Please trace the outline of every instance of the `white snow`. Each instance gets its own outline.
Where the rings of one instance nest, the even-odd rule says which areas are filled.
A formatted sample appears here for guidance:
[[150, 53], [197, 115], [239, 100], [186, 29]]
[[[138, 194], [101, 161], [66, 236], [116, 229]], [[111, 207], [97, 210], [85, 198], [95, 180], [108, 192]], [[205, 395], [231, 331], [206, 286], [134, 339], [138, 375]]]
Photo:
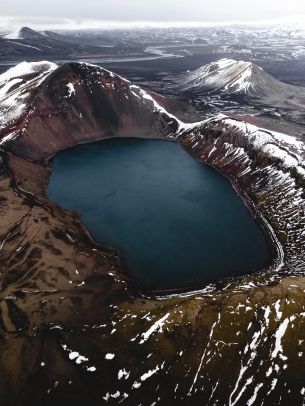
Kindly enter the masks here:
[[[88, 363], [89, 361], [89, 360], [86, 356], [82, 355], [77, 351], [75, 351], [69, 348], [68, 347], [66, 344], [63, 344], [62, 347], [64, 351], [68, 353], [69, 359], [73, 361], [78, 365], [80, 365], [84, 363]], [[96, 367], [92, 366], [88, 367], [89, 366], [85, 366], [86, 370], [89, 372], [94, 372], [96, 371]]]
[[282, 317], [282, 312], [280, 310], [280, 300], [278, 300], [274, 305], [275, 310], [276, 312], [276, 316], [277, 320], [280, 320]]
[[[13, 88], [14, 86], [23, 81], [24, 80], [20, 78], [16, 78], [4, 83], [0, 89], [0, 101], [9, 91], [9, 90]], [[1, 87], [1, 83], [0, 85]]]
[[68, 96], [66, 97], [72, 97], [70, 96], [75, 95], [76, 91], [73, 83], [69, 83], [67, 84], [68, 92]]
[[135, 96], [141, 100], [147, 100], [153, 104], [154, 111], [155, 111], [161, 114], [163, 113], [167, 115], [167, 117], [173, 120], [173, 122], [176, 122], [178, 126], [178, 132], [179, 132], [195, 128], [197, 126], [203, 123], [204, 122], [189, 123], [185, 123], [178, 119], [178, 118], [171, 114], [160, 105], [157, 102], [153, 97], [138, 86], [134, 85], [130, 86], [131, 91], [134, 95]]
[[269, 306], [267, 306], [263, 308], [265, 310], [264, 315], [265, 323], [268, 328], [269, 325], [269, 318], [271, 311], [271, 310]]
[[[110, 394], [109, 392], [104, 396], [103, 397], [103, 398], [107, 403], [110, 398], [116, 399], [120, 397], [121, 395], [119, 391], [116, 392], [112, 394]], [[124, 394], [123, 396], [124, 398], [128, 397], [128, 395]]]
[[254, 393], [247, 403], [247, 406], [252, 406], [255, 402], [257, 397], [258, 391], [259, 391], [262, 386], [263, 388], [263, 383], [261, 383], [257, 385], [254, 391]]
[[19, 29], [17, 30], [16, 30], [5, 35], [3, 38], [8, 39], [23, 39], [23, 37]]
[[140, 342], [140, 344], [142, 344], [149, 339], [150, 336], [154, 333], [158, 331], [158, 332], [162, 332], [162, 329], [166, 321], [170, 314], [171, 313], [167, 313], [167, 314], [157, 321], [144, 333], [142, 333], [142, 339]]
[[289, 323], [289, 318], [286, 318], [280, 325], [275, 334], [275, 347], [272, 353], [272, 358], [275, 358], [279, 353], [283, 351], [282, 344], [281, 346], [281, 341], [283, 337], [284, 336]]
[[25, 76], [34, 73], [42, 73], [46, 74], [56, 69], [59, 66], [54, 63], [48, 61], [32, 62], [28, 62], [24, 61], [11, 68], [2, 74], [0, 76], [0, 86], [6, 81], [13, 79], [13, 78]]
[[254, 82], [252, 78], [253, 72], [254, 69], [261, 70], [261, 68], [254, 66], [251, 62], [238, 61], [231, 59], [223, 58], [216, 62], [211, 63], [196, 70], [187, 75], [186, 82], [184, 89], [186, 90], [191, 88], [202, 87], [215, 89], [221, 89], [225, 91], [229, 91], [232, 93], [237, 93], [242, 92], [246, 93], [254, 89]]
[[227, 126], [238, 131], [242, 131], [253, 145], [260, 150], [273, 157], [279, 158], [284, 166], [288, 168], [296, 168], [300, 174], [304, 173], [304, 168], [300, 165], [304, 162], [304, 157], [305, 147], [303, 143], [292, 136], [272, 131], [262, 129], [248, 123], [236, 120], [232, 118], [223, 116], [222, 118]]
[[127, 372], [125, 368], [120, 370], [119, 369], [118, 376], [118, 380], [121, 380], [123, 378], [127, 380], [129, 378], [130, 372]]
[[138, 382], [134, 382], [132, 386], [132, 388], [137, 389], [141, 387], [141, 383]]
[[142, 375], [140, 378], [140, 379], [142, 382], [146, 380], [156, 373], [160, 370], [159, 366], [158, 365], [155, 369], [151, 370], [150, 370]]
[[82, 364], [80, 363], [84, 362], [88, 361], [88, 357], [87, 359], [86, 357], [81, 355], [77, 352], [75, 351], [73, 351], [69, 353], [69, 358], [72, 360], [76, 360], [74, 361], [78, 364]]
[[10, 41], [10, 43], [11, 43], [24, 47], [39, 50], [37, 51], [41, 51], [41, 49], [37, 47], [33, 46], [20, 43], [14, 41]]
[[[203, 364], [204, 359], [206, 355], [208, 348], [208, 346], [207, 345], [204, 349], [204, 350], [201, 357], [200, 362], [195, 375], [191, 386], [188, 393], [188, 396], [190, 396], [196, 383], [201, 369]], [[220, 313], [218, 313], [217, 320], [213, 323], [209, 336], [209, 343], [210, 343], [216, 326], [220, 321], [220, 317], [221, 317]]]
[[298, 164], [298, 160], [294, 157], [292, 156], [284, 150], [273, 144], [266, 144], [262, 149], [273, 157], [276, 157], [282, 160], [283, 163], [288, 167], [296, 167]]
[[[33, 93], [33, 89], [37, 88], [50, 73], [57, 68], [57, 65], [51, 62], [45, 61], [39, 62], [23, 62], [19, 64], [0, 75], [0, 129], [12, 126], [16, 123], [17, 120], [21, 119], [26, 110]], [[11, 133], [0, 140], [0, 145], [2, 145], [15, 137], [15, 133]]]

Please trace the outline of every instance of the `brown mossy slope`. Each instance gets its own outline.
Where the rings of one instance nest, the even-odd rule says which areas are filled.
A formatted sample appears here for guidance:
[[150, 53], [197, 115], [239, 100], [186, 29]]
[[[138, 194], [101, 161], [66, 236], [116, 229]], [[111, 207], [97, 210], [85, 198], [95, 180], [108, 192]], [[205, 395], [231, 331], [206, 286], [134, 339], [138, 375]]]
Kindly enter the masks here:
[[[117, 283], [109, 273], [120, 275], [121, 271], [117, 250], [96, 245], [91, 239], [75, 214], [63, 210], [48, 200], [44, 192], [48, 171], [45, 167], [36, 165], [10, 154], [4, 154], [5, 165], [1, 164], [1, 202], [0, 211], [1, 215], [0, 232], [2, 242], [0, 251], [1, 303], [2, 326], [6, 332], [16, 332], [20, 329], [29, 332], [36, 326], [48, 323], [79, 323], [109, 318], [106, 303], [109, 294], [112, 301], [123, 300], [126, 285]], [[92, 309], [99, 309], [97, 316]]]

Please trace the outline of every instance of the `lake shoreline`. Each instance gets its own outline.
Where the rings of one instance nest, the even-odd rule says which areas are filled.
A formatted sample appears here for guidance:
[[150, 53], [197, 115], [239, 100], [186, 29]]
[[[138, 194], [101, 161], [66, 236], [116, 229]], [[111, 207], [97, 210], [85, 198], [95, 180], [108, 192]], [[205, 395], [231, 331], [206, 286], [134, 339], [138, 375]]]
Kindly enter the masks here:
[[[151, 285], [149, 288], [138, 281], [138, 282], [135, 281], [131, 282], [132, 285], [143, 294], [144, 293], [147, 295], [156, 295], [165, 294], [182, 293], [188, 291], [194, 291], [200, 289], [207, 286], [211, 283], [215, 283], [217, 279], [217, 285], [221, 285], [224, 283], [219, 280], [219, 278], [224, 279], [228, 278], [229, 277], [224, 275], [222, 276], [217, 276], [217, 274], [214, 275], [213, 269], [213, 265], [211, 266], [207, 266], [208, 269], [211, 268], [211, 277], [207, 278], [210, 279], [202, 283], [198, 283], [192, 284], [186, 287], [178, 286], [180, 287], [175, 287], [175, 285], [171, 287], [161, 288], [159, 287], [156, 289], [153, 282], [151, 280], [149, 284]], [[112, 147], [110, 148], [114, 148], [113, 152], [117, 150], [115, 159], [119, 159], [119, 163], [121, 164], [122, 163], [120, 159], [118, 154], [120, 150], [118, 148], [121, 144], [124, 152], [124, 147], [125, 149], [128, 144], [129, 148], [135, 148], [134, 146], [136, 146], [135, 152], [136, 150], [137, 152], [137, 148], [144, 148], [143, 152], [144, 151], [146, 151], [150, 144], [144, 143], [136, 143], [137, 140], [147, 141], [148, 139], [149, 138], [150, 141], [157, 141], [161, 138], [153, 137], [108, 137], [101, 140], [106, 142], [105, 144], [101, 143], [101, 141], [94, 147], [89, 145], [89, 148], [85, 148], [81, 154], [82, 157], [85, 153], [85, 156], [90, 153], [89, 151], [95, 151], [91, 153], [92, 155], [96, 151], [103, 151], [103, 149], [108, 148], [108, 150], [112, 144]], [[265, 240], [267, 244], [269, 254], [273, 253], [270, 248], [270, 244], [269, 239], [266, 238], [265, 229], [261, 231], [261, 223], [258, 222], [257, 216], [255, 216], [254, 212], [250, 208], [248, 204], [247, 203], [246, 205], [244, 200], [237, 191], [235, 186], [230, 179], [227, 179], [228, 182], [233, 188], [234, 190], [234, 195], [236, 195], [236, 198], [241, 198], [242, 201], [246, 211], [244, 212], [243, 210], [239, 213], [243, 216], [240, 218], [243, 218], [244, 213], [248, 213], [249, 217], [254, 221], [253, 225], [257, 225]], [[199, 166], [194, 165], [194, 168], [197, 168], [203, 171], [202, 173], [206, 173], [204, 171], [204, 166], [200, 166], [205, 164], [200, 160], [196, 159], [190, 154], [189, 155], [188, 151], [182, 146], [181, 152], [182, 151], [184, 150], [187, 155], [181, 154], [181, 158], [176, 157], [176, 152], [174, 151], [180, 151], [179, 149], [175, 150], [177, 149], [171, 147], [169, 150], [174, 152], [168, 156], [175, 160], [175, 163], [177, 159], [178, 164], [177, 173], [175, 170], [175, 178], [179, 173], [179, 169], [184, 160], [191, 163], [194, 160], [196, 163], [196, 161], [201, 165]], [[67, 165], [65, 163], [72, 153], [74, 153], [75, 158], [73, 158], [73, 162], [75, 160], [77, 156], [78, 150], [80, 151], [79, 146], [71, 149], [63, 155], [62, 151], [60, 156], [62, 156], [61, 161], [58, 161], [58, 157], [56, 162], [61, 162], [60, 167], [63, 167], [63, 165]], [[251, 271], [249, 274], [252, 274], [258, 272], [262, 272], [267, 269], [269, 269], [271, 264], [273, 265], [274, 261], [273, 255], [270, 255], [266, 265], [261, 266], [257, 267], [257, 269]], [[131, 265], [127, 265], [128, 261], [125, 264], [125, 260], [121, 259], [122, 263], [124, 269], [126, 264], [126, 276], [127, 280], [132, 281], [134, 277], [133, 274], [133, 268]], [[158, 144], [152, 143], [150, 148], [148, 149], [153, 151], [157, 148], [160, 148], [160, 154], [163, 150], [163, 154], [169, 148], [164, 145], [164, 147], [158, 146]], [[195, 267], [194, 262], [191, 258], [192, 254], [192, 249], [189, 249], [185, 247], [183, 247], [183, 249], [185, 248], [186, 250], [187, 255], [190, 259], [187, 260], [192, 262], [190, 262], [190, 270]], [[238, 277], [240, 273], [244, 274], [242, 275], [248, 274], [247, 269], [245, 266], [245, 272], [243, 272], [239, 271], [232, 275], [232, 277]], [[105, 225], [107, 230], [110, 227], [107, 228], [107, 218], [105, 218], [106, 223], [101, 223], [99, 227], [101, 230], [105, 230]], [[116, 247], [120, 246], [120, 243], [124, 245], [123, 241], [122, 242], [117, 244], [113, 241], [108, 243], [109, 246]], [[51, 198], [53, 195], [53, 200], [56, 195], [56, 193], [54, 187], [54, 180], [53, 178]], [[226, 179], [219, 171], [215, 171], [215, 176], [217, 172], [219, 174], [219, 178], [218, 178], [218, 174], [215, 180], [220, 179]], [[65, 198], [64, 199], [66, 203], [69, 197], [70, 193], [67, 196], [65, 192], [66, 188], [61, 192], [57, 192], [59, 193], [64, 193]], [[81, 161], [77, 164], [73, 163], [74, 166], [75, 165], [76, 170], [75, 168], [76, 174], [79, 169], [78, 169], [83, 161]], [[171, 266], [170, 264], [165, 268], [169, 269], [173, 268], [177, 268], [177, 265], [172, 264]], [[76, 182], [72, 181], [71, 181], [67, 183], [67, 190], [69, 190], [70, 184], [74, 184]], [[216, 232], [215, 230], [217, 229], [211, 229], [210, 232], [210, 237]], [[99, 197], [100, 198], [95, 197], [93, 202], [98, 201], [102, 202], [101, 198]], [[81, 178], [82, 174], [82, 173], [80, 173], [77, 175], [78, 183]], [[89, 195], [86, 193], [87, 198], [86, 199], [86, 208], [88, 204], [88, 196], [91, 196], [89, 191]], [[101, 244], [105, 246], [105, 237], [101, 239]], [[103, 182], [104, 186], [102, 189], [105, 189], [105, 186], [107, 191], [107, 183], [105, 184], [106, 180]], [[103, 169], [102, 168], [101, 173], [105, 173], [105, 170], [107, 173], [107, 167]], [[64, 173], [60, 176], [61, 181], [62, 183], [64, 178], [61, 177], [65, 176]], [[112, 143], [110, 144], [105, 141], [109, 141], [112, 139], [115, 144]], [[200, 222], [200, 215], [195, 215], [195, 216]], [[171, 237], [167, 237], [165, 241], [171, 241]], [[75, 202], [75, 197], [74, 193], [71, 192], [74, 197], [73, 204], [74, 206]], [[91, 238], [95, 240], [96, 242], [96, 236], [94, 237], [91, 233]], [[71, 170], [73, 171], [72, 167], [68, 167], [70, 168], [68, 173], [71, 174]], [[90, 220], [90, 224], [95, 224], [95, 221]], [[129, 238], [128, 237], [128, 245], [129, 247], [131, 242]], [[175, 273], [177, 278], [179, 274], [176, 269]], [[206, 165], [207, 168], [210, 167], [214, 170], [214, 168], [210, 165]], [[85, 219], [80, 219], [80, 220], [83, 224], [85, 221]], [[135, 173], [142, 173], [140, 168], [138, 169], [140, 170]], [[144, 235], [140, 238], [141, 242], [145, 236]], [[196, 205], [199, 203], [196, 201], [192, 203]], [[173, 254], [172, 258], [176, 258], [176, 254]], [[148, 253], [144, 256], [149, 258], [149, 254]], [[227, 259], [227, 265], [223, 268], [227, 268], [227, 266], [229, 263]], [[85, 185], [80, 189], [85, 190]], [[186, 209], [185, 213], [187, 216], [188, 212], [187, 209]], [[118, 248], [118, 252], [122, 252], [120, 248]], [[179, 265], [180, 267], [181, 265], [181, 261], [178, 261]], [[58, 179], [59, 174], [56, 175], [56, 179]], [[164, 238], [164, 234], [161, 234], [161, 237]], [[178, 141], [177, 144], [181, 146], [181, 145]], [[93, 156], [90, 160], [91, 163], [93, 158]], [[147, 245], [147, 250], [148, 248], [151, 245]], [[157, 251], [158, 251], [158, 248], [153, 249]], [[215, 187], [216, 187], [218, 183], [215, 183]], [[212, 192], [215, 188], [211, 188]], [[215, 258], [214, 262], [218, 262]], [[168, 141], [164, 139], [163, 139], [161, 140], [164, 141]], [[214, 173], [214, 172], [211, 172], [211, 176]], [[186, 192], [184, 187], [184, 189], [183, 188], [185, 194]], [[202, 264], [205, 264], [205, 261], [203, 261]], [[100, 164], [98, 165], [101, 165], [101, 161], [99, 160]], [[49, 168], [50, 166], [50, 161], [48, 161], [49, 163]], [[221, 212], [219, 215], [221, 219]], [[87, 170], [88, 169], [85, 169], [85, 174]], [[153, 274], [158, 270], [156, 269]], [[185, 176], [185, 173], [183, 173], [183, 176]], [[148, 174], [146, 174], [145, 177], [146, 178]], [[203, 210], [204, 213], [207, 210]], [[198, 239], [194, 237], [196, 241]], [[239, 246], [238, 242], [236, 246]], [[147, 165], [146, 158], [145, 160], [145, 161]], [[180, 163], [179, 159], [182, 160]], [[211, 199], [210, 195], [208, 198]], [[133, 214], [134, 210], [131, 211]], [[174, 140], [169, 140], [171, 142]], [[187, 167], [183, 170], [185, 171]], [[92, 172], [92, 176], [93, 174], [95, 172]], [[179, 205], [179, 200], [177, 202]], [[180, 174], [179, 178], [182, 175]], [[136, 210], [135, 210], [136, 213], [138, 211]], [[111, 173], [112, 177], [113, 173]], [[154, 174], [151, 176], [155, 176]], [[196, 176], [195, 174], [192, 176]], [[50, 199], [50, 195], [48, 195], [49, 197]], [[108, 202], [107, 200], [107, 204], [109, 204]], [[200, 270], [200, 266], [199, 264], [199, 268]], [[148, 172], [151, 173], [151, 171]], [[169, 175], [168, 172], [167, 175]], [[97, 193], [96, 190], [95, 193]], [[202, 210], [202, 208], [199, 209]], [[194, 213], [191, 214], [194, 215]], [[67, 154], [69, 153], [70, 155]], [[189, 157], [191, 158], [186, 158]], [[86, 158], [81, 158], [84, 159]], [[190, 161], [188, 160], [191, 159]], [[49, 186], [50, 188], [50, 183]], [[56, 201], [56, 196], [55, 199]], [[219, 204], [221, 203], [216, 203]], [[240, 225], [241, 226], [242, 222]], [[141, 259], [141, 254], [140, 257]]]

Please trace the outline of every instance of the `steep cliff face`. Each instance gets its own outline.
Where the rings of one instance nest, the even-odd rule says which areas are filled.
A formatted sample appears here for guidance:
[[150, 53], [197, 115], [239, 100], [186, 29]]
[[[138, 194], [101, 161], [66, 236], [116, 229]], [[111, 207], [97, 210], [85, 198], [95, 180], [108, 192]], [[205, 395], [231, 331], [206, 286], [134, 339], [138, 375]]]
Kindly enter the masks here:
[[213, 119], [178, 137], [181, 143], [186, 146], [197, 159], [216, 168], [233, 182], [238, 190], [252, 202], [257, 212], [265, 218], [278, 243], [278, 253], [285, 265], [290, 267], [292, 271], [304, 271], [304, 235], [303, 231], [305, 224], [304, 216], [305, 208], [304, 196], [305, 176], [305, 146], [303, 142], [293, 137], [260, 129], [254, 126], [238, 120], [226, 117], [221, 117], [217, 119]]
[[[44, 81], [31, 85], [30, 97], [21, 116], [3, 128], [0, 173], [0, 327], [0, 369], [1, 373], [0, 396], [4, 404], [10, 405], [63, 403], [77, 405], [120, 404], [166, 405], [223, 404], [237, 405], [254, 404], [301, 404], [304, 397], [304, 363], [300, 361], [305, 353], [304, 244], [304, 143], [286, 135], [267, 132], [245, 123], [223, 116], [188, 126], [168, 113], [148, 93], [106, 70], [82, 64], [68, 64], [46, 74]], [[178, 141], [197, 159], [214, 167], [231, 180], [237, 190], [272, 237], [276, 260], [273, 267], [255, 275], [224, 279], [195, 292], [169, 296], [149, 298], [134, 290], [122, 271], [116, 250], [95, 244], [79, 221], [78, 215], [63, 210], [48, 200], [45, 191], [49, 173], [43, 161], [60, 150], [76, 144], [119, 134], [158, 137], [169, 137]]]

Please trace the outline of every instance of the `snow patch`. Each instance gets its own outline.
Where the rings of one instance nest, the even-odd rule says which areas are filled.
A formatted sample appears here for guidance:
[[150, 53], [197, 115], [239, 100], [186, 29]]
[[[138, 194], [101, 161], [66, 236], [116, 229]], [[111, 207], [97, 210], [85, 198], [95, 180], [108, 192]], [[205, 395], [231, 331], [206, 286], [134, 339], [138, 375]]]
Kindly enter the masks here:
[[163, 327], [166, 321], [170, 314], [171, 313], [167, 313], [167, 314], [157, 321], [144, 333], [142, 333], [142, 338], [140, 342], [140, 344], [142, 344], [149, 339], [149, 338], [153, 333], [158, 332], [162, 332]]
[[76, 94], [76, 91], [73, 83], [69, 83], [67, 84], [68, 92], [68, 96], [66, 97], [71, 97], [71, 96]]

